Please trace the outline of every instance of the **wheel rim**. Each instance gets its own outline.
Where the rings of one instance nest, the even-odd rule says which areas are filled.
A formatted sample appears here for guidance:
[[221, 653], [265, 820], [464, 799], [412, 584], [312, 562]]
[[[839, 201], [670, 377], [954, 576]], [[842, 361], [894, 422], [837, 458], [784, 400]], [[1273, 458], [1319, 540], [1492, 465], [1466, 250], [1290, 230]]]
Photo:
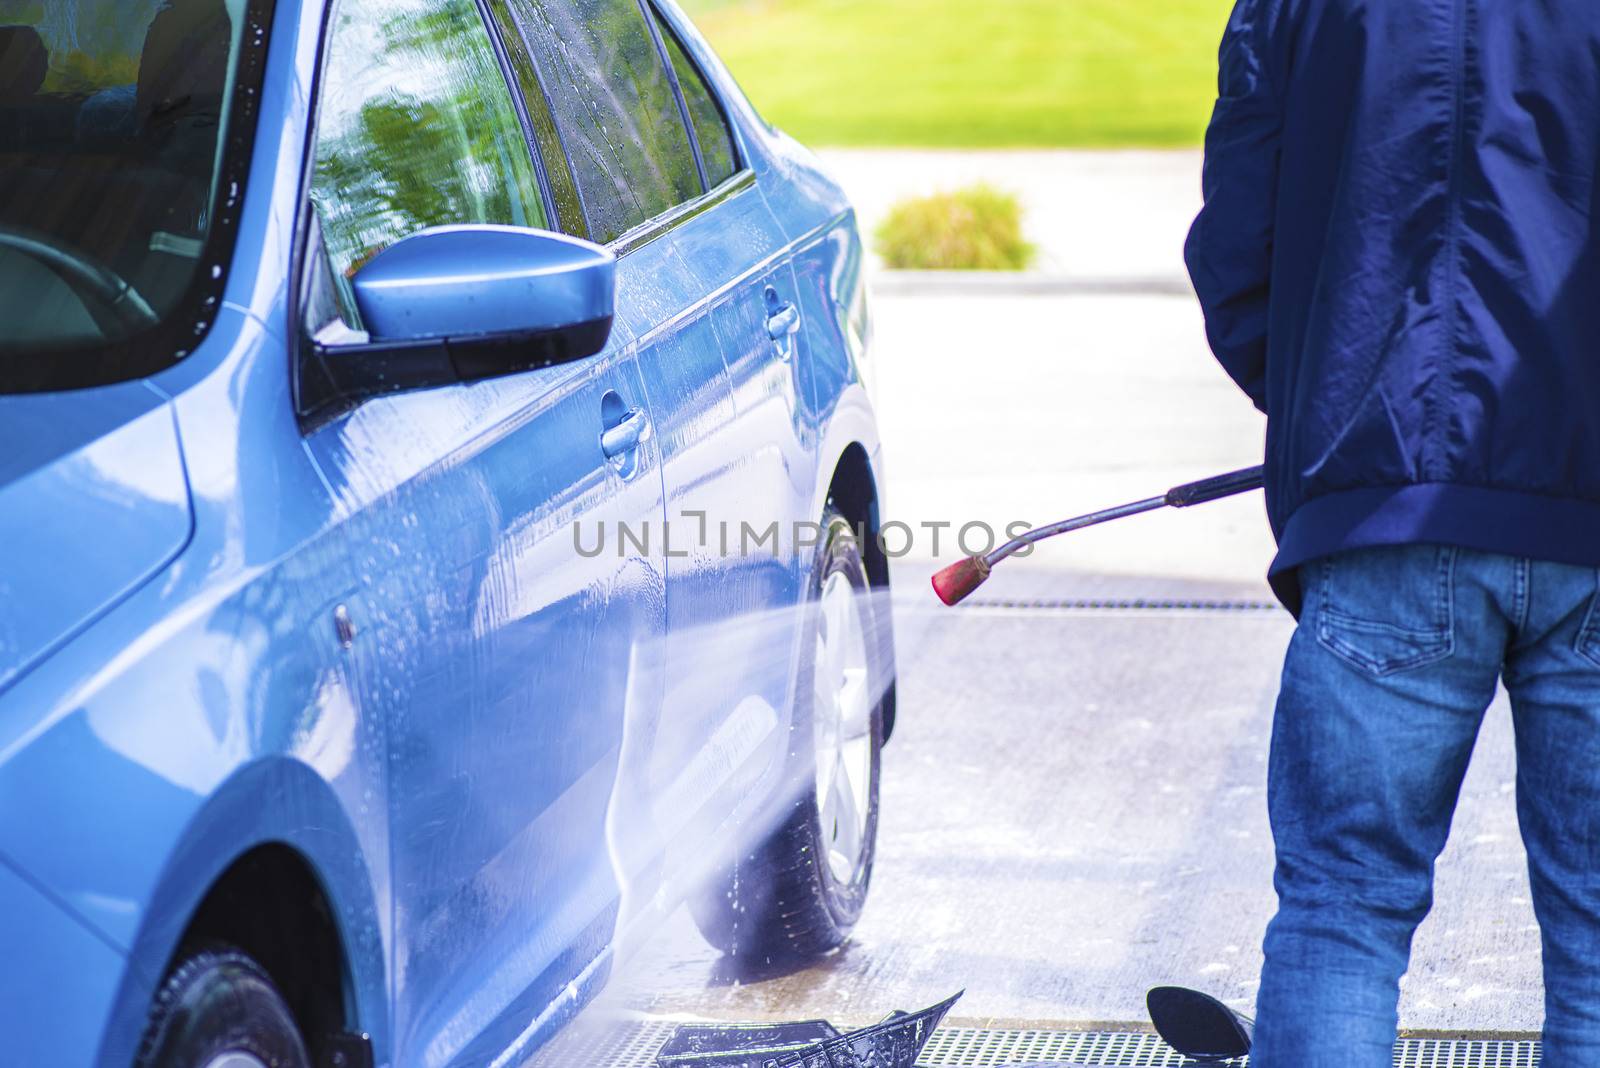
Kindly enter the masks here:
[[844, 572], [835, 572], [826, 579], [821, 592], [813, 676], [816, 789], [823, 849], [830, 873], [839, 884], [852, 885], [858, 877], [865, 854], [872, 770], [872, 707], [867, 645], [856, 600], [856, 589]]
[[266, 1068], [265, 1063], [252, 1054], [234, 1051], [220, 1054], [209, 1061], [204, 1068]]

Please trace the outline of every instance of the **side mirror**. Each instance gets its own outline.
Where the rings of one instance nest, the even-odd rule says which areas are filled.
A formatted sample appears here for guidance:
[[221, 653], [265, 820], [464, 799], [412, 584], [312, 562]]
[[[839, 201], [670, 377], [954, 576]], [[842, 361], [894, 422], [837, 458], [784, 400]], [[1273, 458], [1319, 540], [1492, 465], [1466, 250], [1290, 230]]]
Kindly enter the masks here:
[[602, 350], [610, 336], [615, 310], [616, 258], [608, 251], [587, 241], [548, 232], [507, 226], [471, 225], [428, 228], [401, 240], [374, 256], [350, 280], [368, 339], [358, 344], [315, 343], [306, 386], [318, 385], [326, 404], [351, 404], [382, 394], [466, 382], [543, 368], [588, 357]]

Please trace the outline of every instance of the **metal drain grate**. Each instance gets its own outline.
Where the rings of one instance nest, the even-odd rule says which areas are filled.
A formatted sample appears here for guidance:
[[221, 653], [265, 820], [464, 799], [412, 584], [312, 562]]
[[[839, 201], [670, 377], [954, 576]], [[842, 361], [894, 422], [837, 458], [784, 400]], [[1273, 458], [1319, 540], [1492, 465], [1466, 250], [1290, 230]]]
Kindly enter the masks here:
[[1409, 1040], [1402, 1043], [1396, 1057], [1397, 1068], [1533, 1068], [1540, 1064], [1540, 1044], [1534, 1041], [1476, 1040]]
[[635, 1021], [587, 1026], [581, 1021], [559, 1035], [523, 1068], [655, 1068], [656, 1054], [677, 1029], [679, 1023], [666, 1021]]
[[[938, 1030], [931, 1039], [919, 1063], [922, 1068], [996, 1068], [1042, 1062], [1053, 1062], [1095, 1068], [1173, 1068], [1194, 1063], [1178, 1056], [1153, 1034], [1118, 1032], [1070, 1032], [1027, 1030], [1014, 1031], [951, 1027]], [[1539, 1064], [1539, 1043], [1527, 1041], [1405, 1040], [1396, 1049], [1395, 1068], [1536, 1068]]]
[[[1088, 1068], [1177, 1068], [1195, 1063], [1179, 1057], [1153, 1034], [1105, 1031], [1002, 1030], [947, 1026], [934, 1033], [919, 1062], [919, 1068], [989, 1068], [1046, 1063]], [[526, 1068], [654, 1068], [656, 1053], [678, 1026], [670, 1021], [636, 1021], [584, 1033], [581, 1027], [562, 1036], [540, 1053]], [[1402, 1041], [1396, 1049], [1395, 1068], [1539, 1068], [1539, 1043], [1531, 1041], [1414, 1039]]]
[[1229, 613], [1282, 612], [1282, 606], [1274, 601], [1239, 599], [1092, 598], [1046, 599], [971, 598], [961, 603], [962, 608], [1085, 612], [1106, 611], [1168, 611]]
[[1139, 1068], [1166, 1068], [1190, 1063], [1173, 1052], [1154, 1035], [1122, 1032], [1063, 1032], [1034, 1030], [1016, 1031], [953, 1027], [936, 1031], [920, 1059], [921, 1068], [986, 1068], [1042, 1062], [1059, 1062], [1090, 1066], [1135, 1066]]

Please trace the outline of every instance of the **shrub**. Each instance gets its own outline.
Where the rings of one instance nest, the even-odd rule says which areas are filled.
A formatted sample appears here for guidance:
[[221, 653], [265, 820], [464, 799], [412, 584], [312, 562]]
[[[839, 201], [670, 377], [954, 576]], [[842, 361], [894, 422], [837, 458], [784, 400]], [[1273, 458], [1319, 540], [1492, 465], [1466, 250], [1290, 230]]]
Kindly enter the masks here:
[[982, 184], [963, 190], [904, 200], [894, 206], [876, 231], [877, 250], [889, 268], [908, 270], [967, 270], [1022, 271], [1033, 263], [1037, 249], [1022, 237], [1022, 206], [1016, 196]]

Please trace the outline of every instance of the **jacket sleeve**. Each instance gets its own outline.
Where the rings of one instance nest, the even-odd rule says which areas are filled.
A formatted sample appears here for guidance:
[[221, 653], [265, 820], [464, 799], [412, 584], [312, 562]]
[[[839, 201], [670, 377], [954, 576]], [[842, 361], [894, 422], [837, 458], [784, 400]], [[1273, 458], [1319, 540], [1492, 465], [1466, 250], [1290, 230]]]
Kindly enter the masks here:
[[1261, 410], [1266, 411], [1265, 387], [1269, 290], [1282, 122], [1279, 99], [1264, 61], [1265, 20], [1270, 0], [1238, 0], [1223, 38], [1219, 59], [1219, 96], [1206, 137], [1203, 177], [1204, 207], [1191, 228], [1184, 256], [1205, 316], [1209, 342], [1220, 364]]

